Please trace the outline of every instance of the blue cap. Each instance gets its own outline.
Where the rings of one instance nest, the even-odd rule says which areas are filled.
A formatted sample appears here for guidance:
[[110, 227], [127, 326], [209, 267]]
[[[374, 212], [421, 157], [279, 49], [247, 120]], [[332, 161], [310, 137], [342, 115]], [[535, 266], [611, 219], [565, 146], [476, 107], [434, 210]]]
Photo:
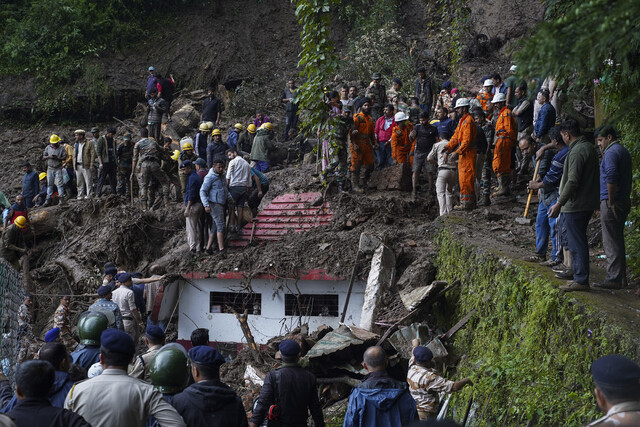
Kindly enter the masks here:
[[104, 270], [104, 275], [114, 275], [118, 272], [117, 271], [116, 267], [109, 267]]
[[153, 66], [149, 66], [148, 69], [148, 71], [155, 71], [155, 68]]
[[130, 335], [117, 329], [109, 328], [102, 332], [100, 341], [101, 347], [109, 351], [124, 354], [129, 354], [133, 357], [135, 350], [135, 343]]
[[188, 167], [192, 167], [192, 162], [190, 160], [186, 160], [182, 162], [179, 167], [182, 168]]
[[283, 356], [290, 357], [296, 356], [300, 353], [301, 349], [300, 345], [297, 342], [290, 339], [286, 339], [279, 344], [279, 348], [280, 352]]
[[60, 328], [57, 327], [52, 329], [47, 332], [44, 339], [46, 343], [50, 343], [53, 342], [59, 338], [60, 332]]
[[130, 273], [124, 272], [123, 273], [119, 273], [119, 274], [116, 278], [117, 281], [121, 283], [123, 283], [131, 280], [132, 277]]
[[215, 349], [211, 347], [202, 345], [191, 348], [188, 353], [189, 358], [192, 362], [196, 364], [205, 366], [216, 367], [222, 365], [225, 361], [221, 354]]
[[165, 338], [165, 334], [163, 330], [158, 326], [154, 325], [150, 325], [146, 327], [145, 334], [148, 337], [157, 340], [164, 340]]
[[592, 363], [591, 370], [594, 381], [598, 384], [621, 388], [632, 387], [640, 387], [640, 366], [630, 359], [626, 357], [618, 355], [608, 355], [598, 359]]
[[103, 297], [107, 295], [111, 292], [112, 292], [112, 288], [109, 286], [105, 285], [98, 287], [97, 292], [98, 296]]
[[416, 346], [418, 347], [414, 348], [413, 353], [414, 357], [417, 362], [422, 363], [429, 361], [433, 358], [433, 354], [431, 350], [428, 348], [424, 346]]
[[443, 81], [441, 88], [442, 86], [442, 89], [450, 88], [452, 86], [452, 82], [448, 80], [444, 82]]
[[206, 165], [206, 163], [204, 159], [203, 158], [199, 158], [193, 163], [201, 167], [205, 167]]
[[133, 272], [131, 275], [132, 278], [142, 278], [143, 276], [144, 275], [140, 272], [136, 271], [137, 272]]

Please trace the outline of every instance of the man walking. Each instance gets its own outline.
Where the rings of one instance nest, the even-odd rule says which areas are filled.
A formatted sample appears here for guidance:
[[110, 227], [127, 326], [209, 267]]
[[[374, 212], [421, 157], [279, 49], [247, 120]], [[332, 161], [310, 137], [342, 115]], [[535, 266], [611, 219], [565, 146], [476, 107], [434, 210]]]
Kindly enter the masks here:
[[51, 200], [54, 190], [54, 185], [57, 187], [60, 201], [64, 202], [64, 185], [62, 163], [66, 158], [67, 154], [65, 148], [58, 143], [62, 140], [56, 135], [54, 134], [50, 136], [50, 145], [47, 146], [44, 151], [43, 160], [46, 160], [47, 170], [47, 190], [46, 199], [44, 203], [45, 207], [51, 205]]

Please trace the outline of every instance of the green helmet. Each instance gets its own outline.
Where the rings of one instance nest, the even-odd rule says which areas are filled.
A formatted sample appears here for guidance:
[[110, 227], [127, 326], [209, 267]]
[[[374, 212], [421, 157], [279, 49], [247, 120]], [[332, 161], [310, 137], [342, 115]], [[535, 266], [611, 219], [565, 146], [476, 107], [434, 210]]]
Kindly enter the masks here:
[[190, 371], [186, 349], [179, 344], [173, 342], [162, 347], [156, 354], [150, 365], [150, 378], [152, 383], [160, 392], [172, 394], [182, 391], [186, 385], [189, 378]]
[[77, 328], [78, 335], [80, 339], [80, 344], [89, 345], [93, 345], [100, 346], [100, 338], [103, 331], [108, 328], [109, 322], [105, 315], [101, 313], [88, 311], [81, 314], [78, 321]]

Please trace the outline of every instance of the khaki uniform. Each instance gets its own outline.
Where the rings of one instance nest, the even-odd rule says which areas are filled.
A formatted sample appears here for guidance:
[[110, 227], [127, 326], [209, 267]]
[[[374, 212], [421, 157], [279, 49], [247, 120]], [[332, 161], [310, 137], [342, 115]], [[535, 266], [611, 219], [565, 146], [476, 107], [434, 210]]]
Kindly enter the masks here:
[[72, 387], [67, 396], [64, 404], [64, 408], [72, 411], [83, 417], [90, 424], [95, 427], [103, 426], [138, 427], [146, 424], [148, 416], [153, 416], [158, 422], [160, 426], [186, 427], [185, 423], [175, 409], [163, 399], [162, 394], [151, 385], [134, 378], [128, 377], [126, 371], [118, 369], [105, 369], [101, 375], [78, 383]]
[[636, 401], [632, 401], [630, 402], [625, 402], [612, 406], [607, 413], [607, 415], [591, 423], [586, 427], [628, 427], [640, 425], [640, 402]]
[[148, 383], [151, 383], [150, 376], [150, 366], [152, 361], [156, 354], [162, 347], [162, 345], [154, 345], [148, 349], [148, 351], [136, 357], [134, 364], [129, 366], [128, 375], [131, 377], [140, 379]]
[[407, 380], [410, 392], [416, 403], [418, 412], [420, 419], [425, 419], [437, 416], [438, 405], [439, 401], [439, 393], [442, 392], [450, 393], [453, 388], [454, 382], [445, 379], [436, 374], [433, 370], [417, 365], [413, 356], [409, 363], [409, 368], [407, 376]]
[[60, 328], [60, 338], [63, 343], [68, 351], [72, 351], [77, 344], [77, 342], [73, 339], [71, 329], [69, 315], [70, 317], [69, 309], [61, 304], [60, 304], [56, 310], [54, 314], [53, 321], [53, 328]]
[[131, 313], [136, 310], [134, 294], [131, 288], [125, 286], [121, 286], [112, 293], [112, 301], [118, 305], [122, 316], [124, 331], [130, 335], [133, 339], [137, 343], [138, 335], [138, 329], [136, 321]]

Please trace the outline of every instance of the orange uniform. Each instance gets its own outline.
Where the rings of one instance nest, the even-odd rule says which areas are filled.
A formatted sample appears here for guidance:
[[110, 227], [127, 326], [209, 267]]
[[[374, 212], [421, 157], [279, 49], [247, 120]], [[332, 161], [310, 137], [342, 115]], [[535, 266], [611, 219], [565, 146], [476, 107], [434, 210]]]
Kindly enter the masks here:
[[[374, 132], [375, 124], [373, 118], [363, 112], [361, 112], [353, 116], [354, 122], [354, 127], [358, 132], [352, 140], [351, 147], [351, 171], [358, 171], [362, 167], [369, 168], [374, 166], [374, 157], [372, 143], [374, 140]], [[358, 150], [354, 148], [358, 146]]]
[[407, 121], [403, 131], [398, 125], [393, 129], [390, 143], [391, 145], [392, 158], [396, 160], [399, 163], [406, 163], [409, 161], [412, 167], [413, 161], [413, 155], [409, 156], [409, 153], [415, 151], [415, 139], [411, 143], [409, 136], [410, 133], [413, 129], [413, 125]]
[[455, 151], [459, 155], [458, 166], [458, 170], [460, 190], [460, 199], [463, 204], [475, 203], [475, 167], [477, 155], [477, 150], [475, 144], [477, 133], [476, 124], [471, 115], [467, 112], [460, 120], [452, 137], [446, 147], [449, 152]]
[[505, 106], [500, 110], [495, 127], [495, 144], [494, 155], [492, 164], [493, 170], [496, 174], [509, 174], [511, 171], [511, 155], [517, 136], [517, 123], [510, 109]]
[[487, 103], [491, 101], [492, 97], [493, 96], [483, 90], [478, 93], [477, 98], [481, 104], [483, 111], [487, 112]]

